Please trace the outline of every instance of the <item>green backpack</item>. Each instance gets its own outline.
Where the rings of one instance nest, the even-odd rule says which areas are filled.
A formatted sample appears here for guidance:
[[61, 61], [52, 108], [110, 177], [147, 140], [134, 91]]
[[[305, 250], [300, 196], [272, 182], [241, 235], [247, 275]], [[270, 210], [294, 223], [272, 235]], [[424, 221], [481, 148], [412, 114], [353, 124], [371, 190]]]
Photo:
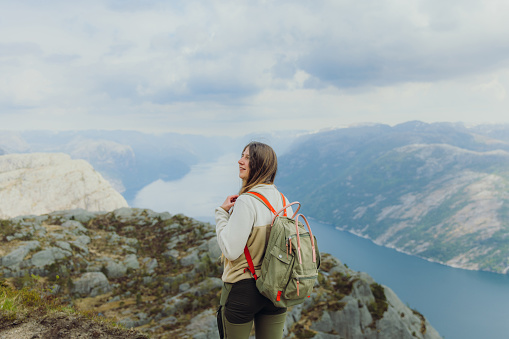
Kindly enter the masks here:
[[[249, 265], [249, 269], [256, 281], [256, 285], [261, 294], [269, 299], [278, 307], [286, 307], [302, 303], [311, 293], [318, 276], [318, 269], [320, 265], [320, 255], [318, 250], [316, 238], [312, 235], [311, 229], [305, 216], [297, 213], [300, 208], [300, 203], [296, 202], [285, 205], [285, 199], [282, 194], [284, 208], [277, 213], [267, 199], [259, 193], [250, 191], [246, 193], [251, 194], [261, 201], [274, 214], [267, 245], [261, 268], [261, 276], [256, 275], [253, 263], [247, 245], [244, 252]], [[293, 204], [298, 204], [298, 208], [291, 218], [287, 216], [286, 209]], [[302, 223], [298, 221], [299, 217], [303, 219], [308, 229], [306, 229]]]

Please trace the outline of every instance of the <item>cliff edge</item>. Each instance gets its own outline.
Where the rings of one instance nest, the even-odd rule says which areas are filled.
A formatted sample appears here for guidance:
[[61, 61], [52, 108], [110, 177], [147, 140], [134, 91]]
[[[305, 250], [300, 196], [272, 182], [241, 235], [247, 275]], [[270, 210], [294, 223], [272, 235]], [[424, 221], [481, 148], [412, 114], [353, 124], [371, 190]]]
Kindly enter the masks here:
[[[122, 208], [108, 213], [91, 212], [80, 210], [53, 212], [47, 215], [19, 217], [0, 221], [0, 279], [18, 288], [30, 285], [35, 276], [44, 285], [41, 289], [82, 311], [93, 312], [114, 320], [128, 328], [135, 328], [153, 338], [218, 338], [216, 312], [222, 285], [222, 266], [218, 260], [221, 255], [213, 225], [195, 220], [181, 214], [157, 213], [146, 209]], [[389, 338], [412, 339], [437, 339], [441, 337], [423, 315], [403, 304], [391, 289], [375, 282], [368, 274], [351, 270], [334, 257], [322, 253], [322, 263], [317, 283], [311, 296], [302, 304], [289, 309], [285, 327], [285, 338], [329, 338], [372, 339]], [[0, 325], [0, 338], [4, 334]]]
[[83, 160], [73, 160], [66, 154], [35, 153], [33, 154], [10, 154], [0, 156], [0, 218], [10, 218], [22, 215], [39, 215], [58, 210], [69, 210], [79, 208], [91, 211], [109, 211], [119, 208], [128, 206], [126, 200], [87, 162]]

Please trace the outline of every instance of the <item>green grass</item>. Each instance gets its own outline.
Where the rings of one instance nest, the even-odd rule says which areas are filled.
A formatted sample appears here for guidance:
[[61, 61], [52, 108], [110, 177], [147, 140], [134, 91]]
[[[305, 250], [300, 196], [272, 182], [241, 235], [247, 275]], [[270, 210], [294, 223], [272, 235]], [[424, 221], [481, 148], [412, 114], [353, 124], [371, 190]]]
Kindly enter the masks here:
[[1, 240], [5, 241], [7, 240], [7, 236], [11, 236], [15, 234], [16, 232], [15, 228], [10, 220], [0, 220], [0, 242]]
[[33, 283], [28, 286], [19, 289], [8, 284], [4, 280], [0, 280], [0, 328], [3, 323], [10, 323], [14, 321], [23, 321], [29, 318], [39, 318], [50, 314], [61, 313], [83, 317], [99, 323], [105, 324], [113, 328], [122, 328], [122, 326], [115, 323], [111, 320], [99, 316], [93, 312], [85, 312], [77, 310], [73, 307], [63, 302], [58, 298], [42, 288], [42, 284], [37, 276], [32, 275]]
[[376, 327], [375, 322], [383, 318], [383, 315], [388, 308], [387, 297], [386, 299], [384, 288], [379, 283], [374, 283], [369, 286], [372, 292], [375, 299], [374, 302], [368, 305], [368, 309], [373, 319], [373, 323], [371, 324], [372, 328]]
[[21, 318], [22, 319], [33, 313], [41, 314], [41, 315], [51, 311], [59, 311], [68, 310], [68, 307], [59, 303], [59, 301], [52, 296], [41, 294], [41, 292], [31, 287], [24, 287], [20, 289], [13, 287], [2, 281], [0, 284], [0, 314], [4, 317], [11, 319]]

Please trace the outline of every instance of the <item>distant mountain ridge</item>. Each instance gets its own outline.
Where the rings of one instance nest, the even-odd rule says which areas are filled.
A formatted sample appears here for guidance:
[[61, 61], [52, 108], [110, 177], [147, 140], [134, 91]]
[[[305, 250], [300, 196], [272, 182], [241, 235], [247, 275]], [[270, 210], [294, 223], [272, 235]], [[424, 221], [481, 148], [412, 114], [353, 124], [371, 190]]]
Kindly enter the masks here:
[[300, 200], [307, 214], [385, 246], [455, 267], [504, 273], [509, 271], [509, 179], [509, 138], [495, 139], [499, 134], [509, 136], [509, 129], [481, 127], [467, 128], [461, 124], [409, 122], [398, 126], [376, 125], [341, 129], [318, 133], [298, 139], [289, 152], [279, 158], [280, 168], [277, 185], [291, 198]]
[[213, 160], [220, 152], [214, 150], [214, 146], [225, 140], [219, 138], [208, 138], [171, 133], [159, 135], [155, 135], [132, 131], [110, 131], [92, 130], [90, 131], [62, 131], [58, 132], [46, 131], [8, 132], [0, 139], [0, 148], [4, 148], [7, 153], [66, 153], [74, 159], [83, 159], [90, 163], [99, 172], [129, 201], [133, 200], [137, 192], [150, 183], [159, 179], [170, 181], [179, 179], [189, 172], [191, 166], [205, 159]]
[[82, 159], [87, 161], [111, 183], [117, 191], [121, 193], [129, 203], [133, 202], [136, 195], [142, 188], [157, 180], [172, 181], [180, 179], [190, 172], [192, 166], [202, 163], [211, 162], [228, 153], [239, 153], [244, 145], [253, 140], [257, 140], [272, 144], [279, 153], [286, 149], [301, 131], [296, 131], [275, 133], [253, 134], [240, 137], [218, 136], [206, 136], [174, 133], [152, 134], [135, 131], [121, 131], [90, 130], [86, 131], [0, 131], [0, 154], [29, 153], [64, 153], [69, 155], [74, 159]]
[[129, 201], [133, 201], [139, 189], [159, 179], [166, 181], [178, 180], [187, 174], [194, 165], [214, 161], [224, 154], [237, 152], [250, 140], [259, 140], [273, 145], [279, 155], [279, 172], [276, 184], [292, 199], [301, 200], [306, 214], [400, 251], [456, 267], [504, 273], [508, 273], [507, 218], [508, 214], [506, 191], [508, 177], [509, 125], [487, 125], [467, 127], [460, 123], [427, 123], [413, 121], [394, 126], [378, 124], [331, 130], [310, 134], [283, 132], [264, 136], [252, 135], [239, 138], [186, 135], [175, 133], [156, 135], [130, 131], [81, 131], [53, 132], [45, 131], [5, 132], [0, 135], [0, 148], [7, 153], [50, 152], [64, 152], [76, 159], [85, 159]]

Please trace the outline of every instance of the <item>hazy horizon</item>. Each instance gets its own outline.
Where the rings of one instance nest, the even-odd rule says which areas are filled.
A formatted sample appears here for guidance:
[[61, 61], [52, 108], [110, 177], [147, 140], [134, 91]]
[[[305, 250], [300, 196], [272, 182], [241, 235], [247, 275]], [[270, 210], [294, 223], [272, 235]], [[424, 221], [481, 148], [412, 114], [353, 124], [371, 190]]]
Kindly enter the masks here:
[[167, 134], [187, 135], [192, 136], [219, 137], [225, 137], [229, 136], [235, 138], [251, 137], [253, 138], [270, 139], [271, 136], [278, 133], [290, 133], [295, 132], [299, 135], [311, 133], [317, 133], [331, 130], [379, 125], [386, 125], [392, 127], [407, 123], [416, 121], [428, 124], [461, 124], [467, 128], [472, 128], [478, 126], [508, 126], [509, 122], [489, 122], [469, 123], [462, 121], [448, 121], [444, 120], [436, 121], [425, 121], [418, 119], [412, 119], [391, 124], [382, 122], [359, 122], [348, 124], [333, 126], [327, 126], [317, 129], [307, 129], [301, 128], [293, 130], [285, 129], [274, 129], [266, 131], [260, 131], [254, 132], [250, 130], [233, 134], [229, 133], [216, 134], [212, 133], [205, 133], [205, 134], [181, 131], [161, 131], [149, 130], [145, 131], [140, 129], [122, 129], [114, 128], [110, 129], [100, 128], [93, 128], [81, 129], [77, 128], [71, 129], [44, 129], [40, 128], [26, 129], [4, 129], [0, 127], [0, 132], [5, 133], [25, 133], [36, 132], [57, 134], [60, 133], [75, 133], [98, 132], [127, 132], [138, 133], [159, 136]]

